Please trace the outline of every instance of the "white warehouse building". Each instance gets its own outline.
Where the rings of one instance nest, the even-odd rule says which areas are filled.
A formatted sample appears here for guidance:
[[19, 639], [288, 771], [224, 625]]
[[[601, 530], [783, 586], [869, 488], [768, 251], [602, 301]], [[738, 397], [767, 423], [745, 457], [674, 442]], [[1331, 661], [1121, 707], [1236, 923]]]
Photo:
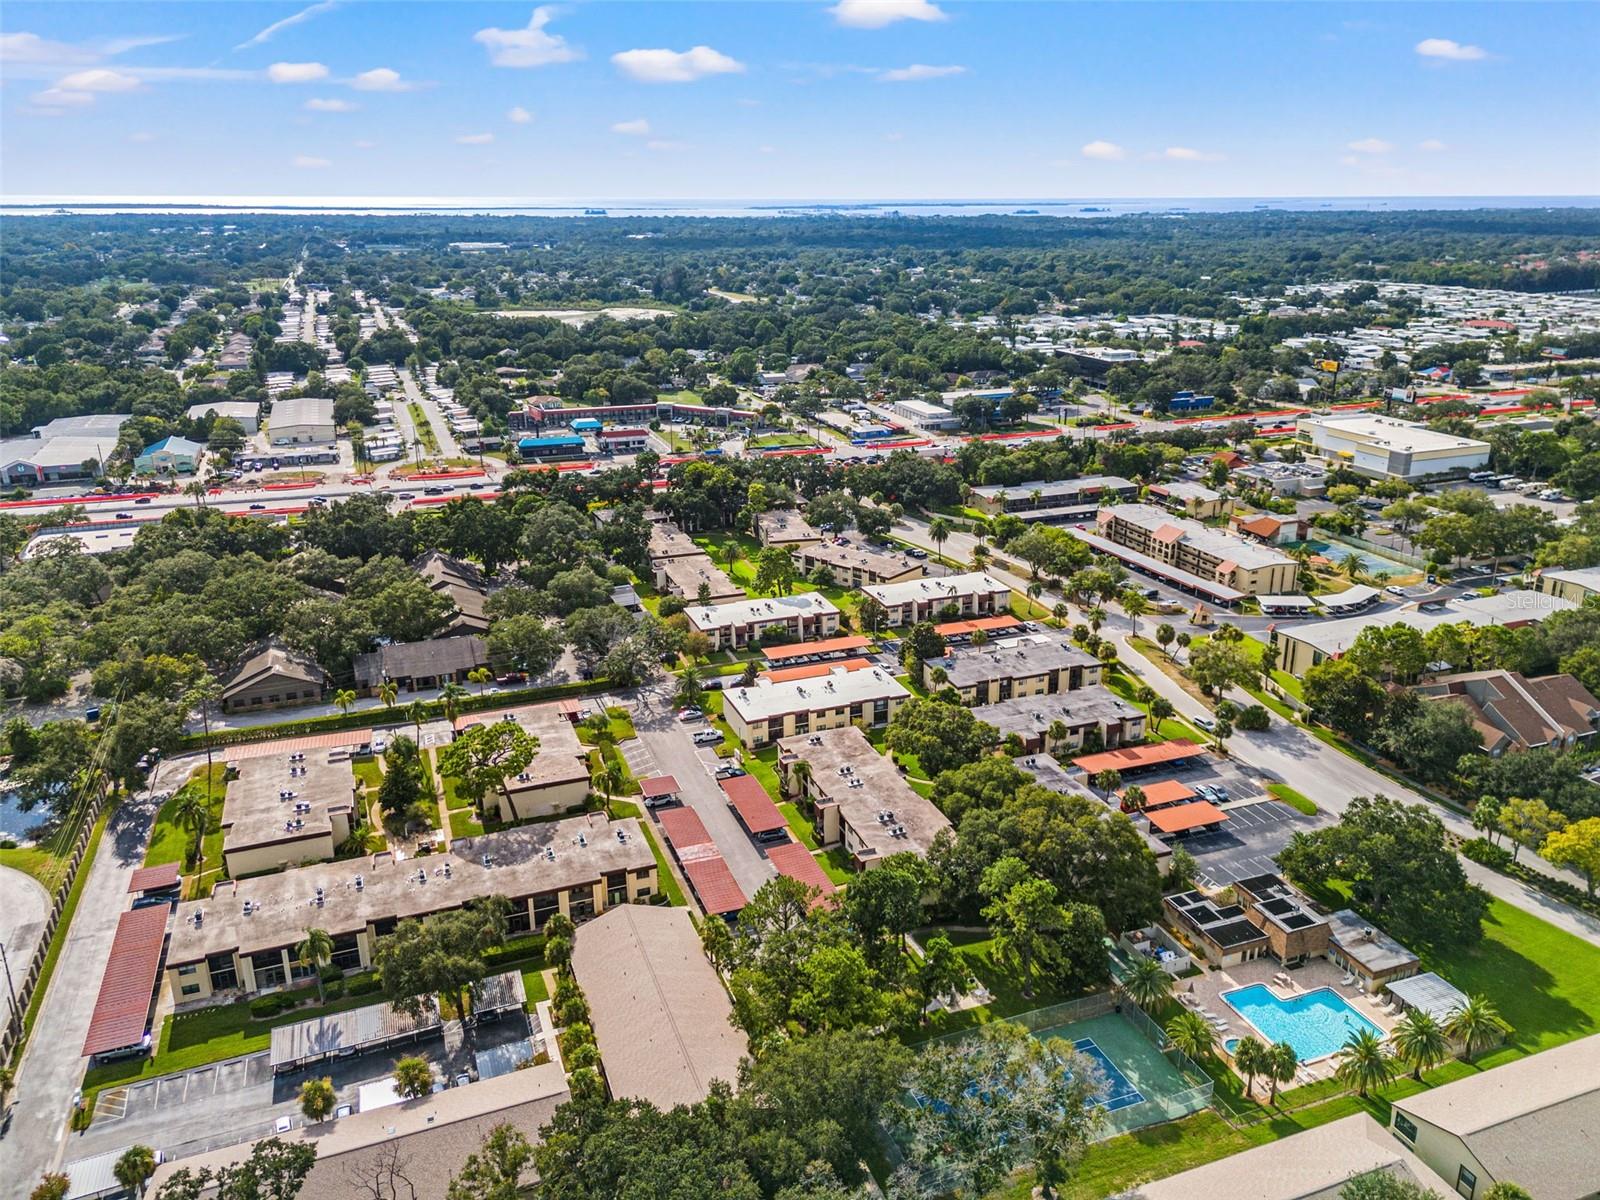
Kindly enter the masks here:
[[1297, 423], [1297, 440], [1308, 455], [1373, 478], [1395, 478], [1409, 481], [1478, 469], [1488, 463], [1491, 447], [1487, 442], [1436, 431], [1418, 423], [1377, 415], [1363, 413], [1300, 417]]

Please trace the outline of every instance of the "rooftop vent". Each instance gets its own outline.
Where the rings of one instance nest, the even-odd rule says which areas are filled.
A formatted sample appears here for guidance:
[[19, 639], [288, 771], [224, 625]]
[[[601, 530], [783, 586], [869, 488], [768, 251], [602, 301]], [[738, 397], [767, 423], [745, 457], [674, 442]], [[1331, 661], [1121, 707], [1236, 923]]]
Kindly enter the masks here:
[[364, 876], [361, 874], [357, 874], [354, 878], [353, 882], [355, 890], [360, 891], [364, 890]]

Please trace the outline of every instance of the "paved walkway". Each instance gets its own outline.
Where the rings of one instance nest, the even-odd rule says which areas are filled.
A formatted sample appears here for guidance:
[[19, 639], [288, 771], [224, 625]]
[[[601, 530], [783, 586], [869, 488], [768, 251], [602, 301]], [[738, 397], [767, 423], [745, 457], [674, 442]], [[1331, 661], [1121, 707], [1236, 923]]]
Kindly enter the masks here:
[[[0, 944], [4, 949], [13, 987], [19, 986], [37, 947], [50, 910], [50, 894], [32, 876], [9, 867], [0, 867]], [[8, 1025], [11, 1014], [11, 998], [4, 972], [0, 972], [0, 1027]]]

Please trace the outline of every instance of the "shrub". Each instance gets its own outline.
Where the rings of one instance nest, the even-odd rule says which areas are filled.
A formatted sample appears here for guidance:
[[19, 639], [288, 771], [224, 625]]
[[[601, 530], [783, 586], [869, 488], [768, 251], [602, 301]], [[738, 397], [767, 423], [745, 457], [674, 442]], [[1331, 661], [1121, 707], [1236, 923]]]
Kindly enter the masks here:
[[382, 982], [375, 972], [352, 978], [347, 981], [345, 987], [348, 995], [354, 997], [374, 994], [382, 990]]
[[1496, 870], [1504, 870], [1512, 863], [1512, 853], [1503, 847], [1490, 843], [1486, 838], [1478, 837], [1462, 843], [1459, 851], [1470, 860]]
[[569, 1058], [580, 1045], [593, 1045], [593, 1035], [590, 1026], [585, 1023], [578, 1023], [562, 1030], [557, 1038], [564, 1059]]
[[1270, 714], [1265, 706], [1258, 704], [1253, 704], [1246, 707], [1239, 713], [1234, 722], [1236, 729], [1247, 731], [1263, 731], [1270, 727]]

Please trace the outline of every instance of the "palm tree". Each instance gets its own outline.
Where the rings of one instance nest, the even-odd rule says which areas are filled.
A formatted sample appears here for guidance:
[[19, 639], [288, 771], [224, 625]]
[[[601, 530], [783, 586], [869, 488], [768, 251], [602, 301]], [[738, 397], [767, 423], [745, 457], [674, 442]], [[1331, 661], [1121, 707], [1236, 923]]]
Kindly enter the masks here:
[[1266, 1073], [1266, 1060], [1270, 1052], [1267, 1046], [1254, 1037], [1248, 1035], [1239, 1039], [1234, 1047], [1233, 1058], [1236, 1069], [1245, 1076], [1245, 1094], [1247, 1098], [1252, 1098], [1254, 1079], [1259, 1075]]
[[395, 704], [399, 694], [397, 685], [392, 681], [386, 680], [377, 688], [377, 695], [383, 705], [387, 708], [392, 708]]
[[320, 1004], [324, 1002], [321, 968], [330, 961], [334, 950], [333, 939], [328, 932], [319, 928], [309, 928], [295, 950], [297, 964], [303, 968], [314, 971]]
[[1266, 1075], [1270, 1082], [1270, 1103], [1276, 1106], [1279, 1085], [1292, 1082], [1296, 1075], [1299, 1067], [1298, 1055], [1291, 1044], [1287, 1042], [1278, 1042], [1267, 1048], [1262, 1067], [1262, 1073]]
[[138, 1144], [130, 1147], [118, 1158], [113, 1168], [114, 1176], [122, 1187], [137, 1196], [143, 1195], [148, 1181], [155, 1171], [157, 1163], [154, 1151], [146, 1145]]
[[1136, 812], [1142, 811], [1146, 802], [1146, 796], [1144, 790], [1139, 785], [1130, 785], [1123, 791], [1122, 806], [1126, 809]]
[[934, 544], [936, 552], [942, 553], [941, 548], [952, 532], [950, 522], [942, 517], [934, 517], [929, 525], [928, 534], [930, 539]]
[[1174, 1016], [1166, 1025], [1165, 1032], [1175, 1048], [1193, 1059], [1201, 1059], [1211, 1056], [1213, 1050], [1214, 1032], [1210, 1024], [1198, 1013], [1186, 1010]]
[[1091, 777], [1090, 782], [1101, 791], [1103, 795], [1109, 796], [1122, 782], [1122, 777], [1120, 772], [1114, 769], [1107, 769], [1096, 773]]
[[347, 715], [358, 699], [357, 693], [349, 688], [336, 691], [332, 699], [332, 703]]
[[[415, 732], [415, 740], [420, 747], [422, 741], [421, 732], [421, 725], [427, 718], [429, 714], [426, 702], [420, 699], [415, 699], [407, 707], [407, 717], [413, 723]], [[459, 689], [459, 685], [452, 684], [446, 686], [453, 686], [464, 692], [464, 689]]]
[[1463, 1046], [1462, 1060], [1469, 1059], [1504, 1033], [1508, 1027], [1490, 1000], [1480, 994], [1469, 997], [1465, 1005], [1455, 1011], [1445, 1022], [1445, 1032]]
[[1092, 632], [1098, 634], [1107, 617], [1106, 611], [1101, 605], [1097, 604], [1088, 611], [1089, 624]]
[[1172, 977], [1157, 960], [1143, 954], [1134, 955], [1133, 962], [1122, 982], [1123, 989], [1134, 1002], [1146, 1009], [1159, 1006], [1170, 996], [1174, 981]]
[[468, 681], [478, 685], [480, 696], [484, 693], [487, 683], [494, 679], [493, 672], [486, 666], [480, 666], [468, 672], [466, 677]]
[[1119, 603], [1129, 618], [1133, 636], [1138, 637], [1138, 618], [1149, 611], [1149, 602], [1141, 593], [1135, 590], [1130, 589], [1120, 594]]
[[1425, 1011], [1414, 1009], [1408, 1011], [1391, 1031], [1391, 1039], [1396, 1057], [1411, 1067], [1413, 1079], [1420, 1082], [1422, 1071], [1444, 1060], [1449, 1054], [1448, 1036], [1437, 1019]]
[[1064, 721], [1057, 719], [1050, 723], [1046, 731], [1047, 746], [1053, 749], [1060, 746], [1068, 738], [1070, 731]]
[[197, 506], [203, 506], [206, 493], [206, 485], [201, 481], [197, 479], [187, 484], [184, 489], [185, 494], [194, 498]]
[[441, 691], [440, 697], [443, 715], [447, 721], [453, 726], [460, 712], [461, 701], [469, 696], [468, 690], [459, 684], [452, 681], [446, 685]]
[[791, 764], [788, 773], [788, 778], [792, 779], [795, 785], [795, 795], [800, 796], [805, 795], [807, 786], [813, 777], [813, 768], [809, 762], [801, 760]]
[[1157, 695], [1150, 703], [1148, 707], [1148, 713], [1150, 721], [1158, 735], [1163, 722], [1174, 717], [1175, 709], [1172, 703], [1164, 697]]
[[973, 571], [983, 572], [989, 560], [989, 551], [987, 547], [980, 543], [973, 546], [970, 560]]
[[1387, 1085], [1394, 1077], [1394, 1061], [1386, 1049], [1380, 1036], [1371, 1029], [1360, 1029], [1353, 1032], [1342, 1048], [1341, 1059], [1336, 1071], [1337, 1078], [1346, 1085], [1355, 1087], [1360, 1097], [1366, 1099], [1369, 1090]]
[[187, 785], [180, 790], [175, 800], [172, 816], [179, 825], [189, 831], [192, 837], [192, 845], [188, 858], [189, 865], [193, 866], [201, 860], [203, 840], [208, 830], [210, 814], [209, 775], [206, 789], [202, 790]]
[[1064, 601], [1059, 601], [1053, 606], [1052, 614], [1063, 626], [1070, 619], [1071, 613], [1069, 605]]

